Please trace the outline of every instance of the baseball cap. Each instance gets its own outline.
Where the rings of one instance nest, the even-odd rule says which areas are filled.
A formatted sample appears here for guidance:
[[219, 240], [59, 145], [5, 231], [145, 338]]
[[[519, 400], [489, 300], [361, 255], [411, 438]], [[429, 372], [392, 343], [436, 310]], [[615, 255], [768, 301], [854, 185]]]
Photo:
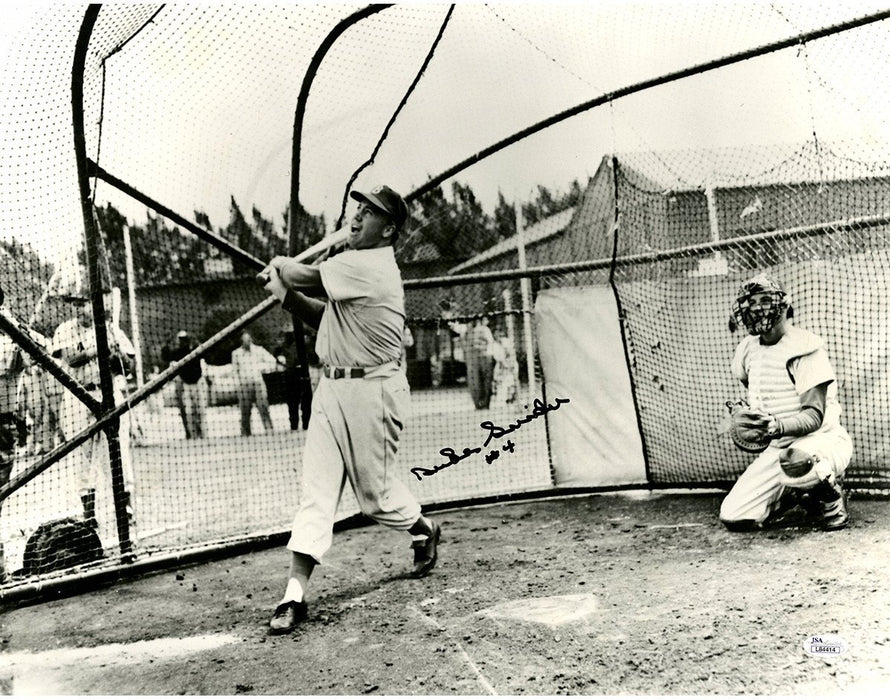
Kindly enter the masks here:
[[380, 185], [367, 192], [353, 190], [349, 196], [358, 201], [365, 201], [387, 214], [392, 218], [397, 230], [401, 230], [408, 218], [408, 211], [407, 206], [403, 198], [391, 188], [385, 185]]
[[180, 330], [177, 335], [177, 338], [185, 338], [189, 336], [188, 332], [184, 330]]

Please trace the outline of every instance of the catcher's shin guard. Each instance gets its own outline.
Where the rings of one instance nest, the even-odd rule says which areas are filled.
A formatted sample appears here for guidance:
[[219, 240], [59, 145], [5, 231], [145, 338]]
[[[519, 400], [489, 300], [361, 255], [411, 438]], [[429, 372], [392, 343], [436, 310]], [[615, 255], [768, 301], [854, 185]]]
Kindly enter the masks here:
[[773, 504], [766, 520], [765, 524], [774, 522], [780, 520], [791, 511], [795, 509], [798, 505], [802, 505], [801, 494], [797, 489], [789, 488], [784, 491], [778, 501]]
[[849, 515], [847, 507], [847, 498], [841, 481], [832, 475], [818, 483], [810, 492], [817, 502], [820, 508], [821, 527], [825, 530], [836, 530], [843, 529], [849, 523]]

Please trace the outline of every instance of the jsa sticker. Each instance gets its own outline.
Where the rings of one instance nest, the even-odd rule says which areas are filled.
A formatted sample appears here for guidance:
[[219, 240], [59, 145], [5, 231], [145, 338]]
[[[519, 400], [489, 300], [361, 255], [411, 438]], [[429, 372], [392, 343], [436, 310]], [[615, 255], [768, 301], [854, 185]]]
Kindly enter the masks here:
[[843, 639], [835, 635], [826, 635], [813, 635], [808, 637], [803, 640], [802, 646], [805, 652], [810, 656], [825, 657], [839, 656], [846, 652], [847, 646]]

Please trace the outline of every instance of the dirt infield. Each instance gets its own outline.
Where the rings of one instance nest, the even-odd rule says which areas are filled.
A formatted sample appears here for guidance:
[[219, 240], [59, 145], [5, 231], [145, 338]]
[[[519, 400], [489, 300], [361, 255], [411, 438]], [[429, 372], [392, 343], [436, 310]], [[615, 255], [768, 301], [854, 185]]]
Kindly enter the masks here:
[[[278, 548], [162, 573], [69, 598], [3, 612], [0, 624], [0, 687], [13, 694], [186, 695], [558, 695], [823, 695], [873, 692], [890, 685], [890, 610], [887, 587], [890, 564], [890, 502], [853, 499], [854, 523], [845, 531], [823, 534], [790, 518], [784, 527], [746, 534], [726, 532], [714, 518], [721, 494], [644, 493], [513, 503], [437, 514], [443, 528], [440, 565], [426, 581], [406, 578], [411, 553], [403, 536], [375, 525], [337, 533], [329, 560], [317, 572], [310, 598], [310, 620], [292, 636], [270, 637], [265, 628], [286, 576], [287, 554]], [[814, 655], [805, 651], [803, 642], [811, 636], [840, 639], [844, 646]]]

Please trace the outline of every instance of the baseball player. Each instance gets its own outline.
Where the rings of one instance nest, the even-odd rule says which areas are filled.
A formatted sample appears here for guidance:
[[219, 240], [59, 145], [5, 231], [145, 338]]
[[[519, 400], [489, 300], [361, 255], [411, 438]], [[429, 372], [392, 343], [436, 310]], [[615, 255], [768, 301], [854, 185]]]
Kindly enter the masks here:
[[[97, 399], [101, 398], [96, 339], [92, 313], [87, 291], [79, 290], [62, 297], [76, 308], [75, 316], [59, 325], [54, 333], [51, 344], [51, 354], [66, 364], [71, 374]], [[75, 451], [80, 481], [80, 494], [86, 521], [96, 527], [96, 493], [99, 485], [110, 485], [111, 474], [105, 432], [100, 431]], [[112, 353], [112, 367], [115, 402], [120, 403], [126, 393], [125, 372], [135, 359], [135, 348], [123, 332], [109, 324], [108, 338]], [[69, 439], [85, 428], [94, 418], [88, 408], [70, 392], [65, 392], [61, 400], [59, 420], [64, 438]], [[132, 519], [134, 513], [132, 501], [134, 481], [130, 452], [130, 430], [128, 414], [120, 418], [119, 440], [128, 513]]]
[[307, 615], [305, 594], [312, 571], [332, 544], [332, 531], [340, 495], [348, 478], [362, 512], [381, 524], [410, 533], [414, 552], [413, 577], [425, 577], [436, 564], [440, 526], [422, 514], [418, 500], [395, 475], [395, 460], [401, 434], [410, 406], [408, 382], [400, 360], [405, 322], [404, 297], [400, 273], [392, 247], [407, 219], [407, 206], [399, 194], [383, 185], [368, 192], [351, 191], [350, 195], [358, 204], [344, 251], [316, 265], [305, 265], [286, 257], [274, 257], [264, 272], [267, 289], [282, 302], [283, 307], [317, 329], [316, 351], [324, 367], [315, 395], [303, 455], [300, 503], [287, 547], [291, 551], [290, 580], [269, 624], [272, 634], [291, 632]]
[[720, 519], [730, 529], [747, 529], [761, 526], [771, 516], [776, 516], [799, 502], [829, 531], [844, 528], [849, 520], [842, 478], [852, 456], [852, 440], [840, 422], [841, 409], [837, 397], [837, 380], [822, 339], [815, 334], [792, 324], [793, 311], [789, 296], [779, 282], [762, 274], [743, 283], [733, 306], [730, 328], [742, 325], [750, 333], [737, 347], [731, 366], [733, 374], [747, 389], [751, 417], [766, 447], [738, 479], [721, 504]]

